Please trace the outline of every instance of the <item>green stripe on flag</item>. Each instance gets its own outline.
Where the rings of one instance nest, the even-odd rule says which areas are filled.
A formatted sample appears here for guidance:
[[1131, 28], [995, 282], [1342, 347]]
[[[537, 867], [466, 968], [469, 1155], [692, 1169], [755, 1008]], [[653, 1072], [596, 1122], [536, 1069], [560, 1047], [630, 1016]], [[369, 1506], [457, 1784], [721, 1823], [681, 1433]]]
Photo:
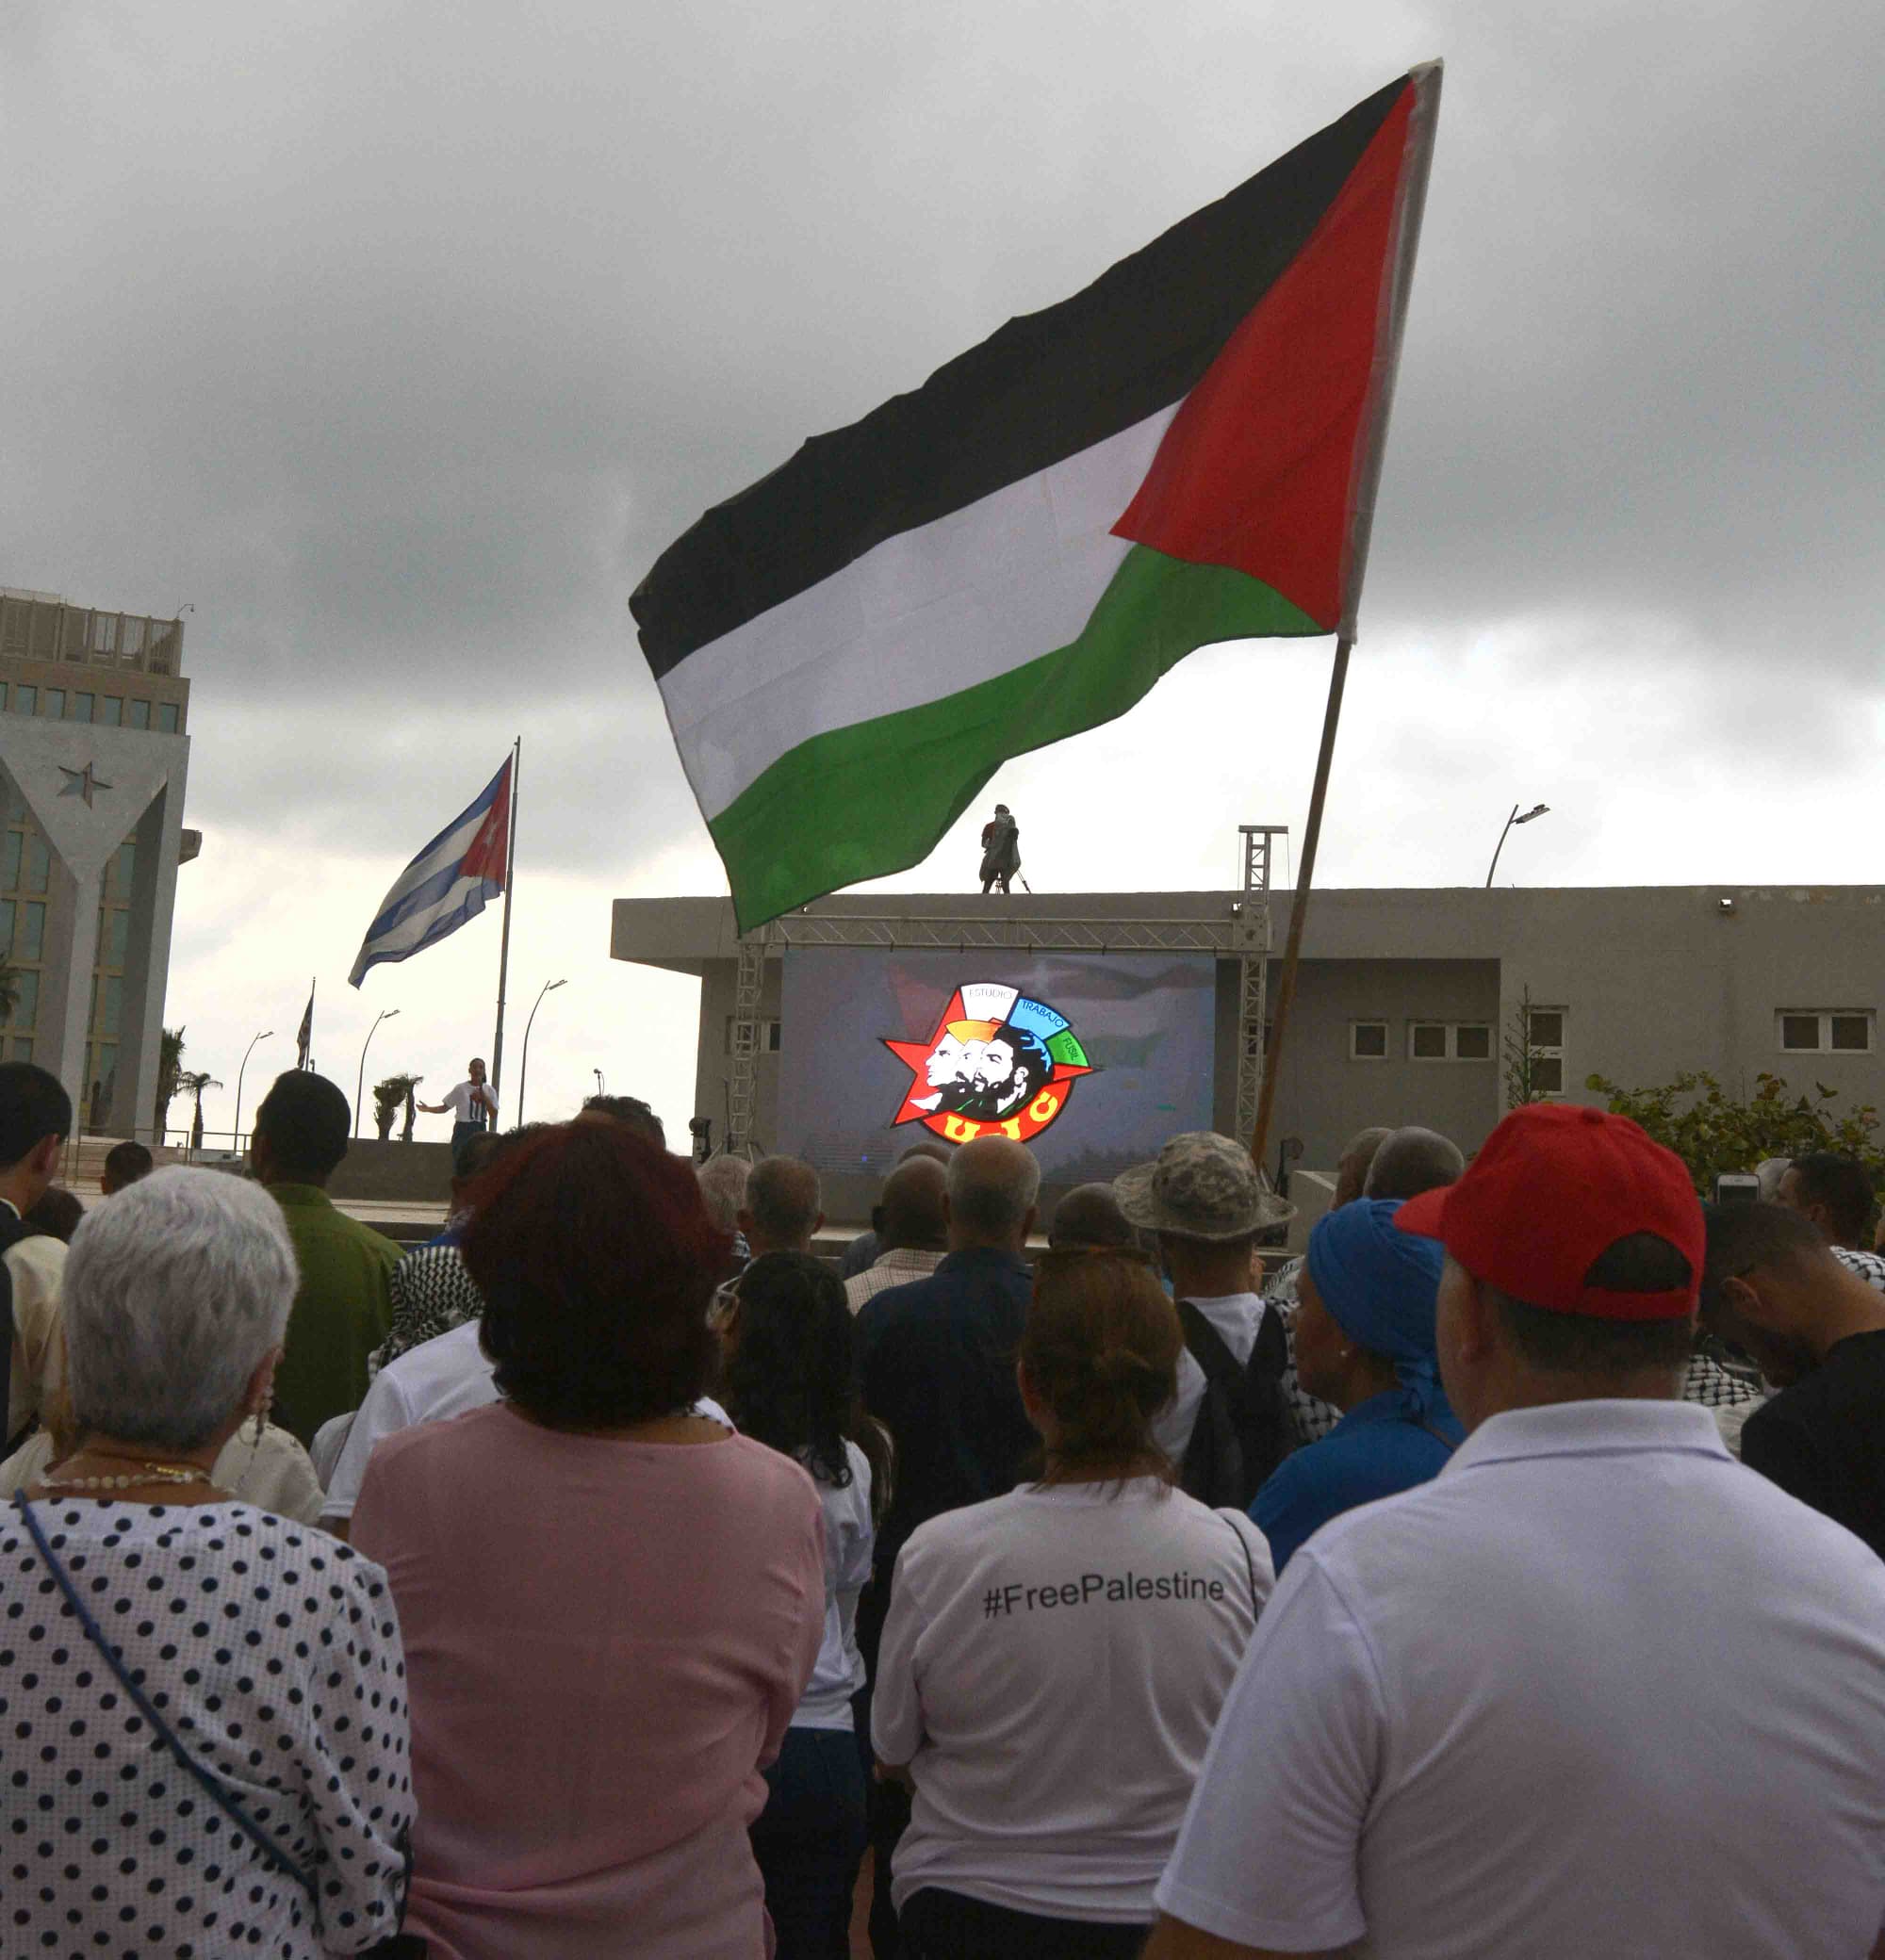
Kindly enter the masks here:
[[992, 679], [920, 707], [817, 735], [780, 757], [709, 825], [727, 868], [742, 931], [845, 886], [920, 863], [1005, 760], [1106, 723], [1128, 710], [1179, 661], [1201, 646], [1239, 638], [1322, 636], [1328, 630], [1273, 589], [1246, 575], [1135, 547], [1120, 566], [1076, 641]]

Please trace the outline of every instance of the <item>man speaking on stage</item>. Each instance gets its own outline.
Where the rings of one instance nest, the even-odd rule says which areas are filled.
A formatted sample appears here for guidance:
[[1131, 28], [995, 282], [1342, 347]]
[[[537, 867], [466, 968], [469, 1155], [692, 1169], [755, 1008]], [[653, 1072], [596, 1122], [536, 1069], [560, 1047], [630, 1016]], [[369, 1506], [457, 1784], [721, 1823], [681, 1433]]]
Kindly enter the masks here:
[[499, 1112], [496, 1093], [487, 1083], [484, 1059], [473, 1056], [467, 1066], [467, 1079], [449, 1091], [439, 1104], [418, 1103], [418, 1109], [429, 1114], [453, 1114], [454, 1119], [451, 1141], [454, 1174], [462, 1174], [464, 1153], [471, 1138], [483, 1132]]

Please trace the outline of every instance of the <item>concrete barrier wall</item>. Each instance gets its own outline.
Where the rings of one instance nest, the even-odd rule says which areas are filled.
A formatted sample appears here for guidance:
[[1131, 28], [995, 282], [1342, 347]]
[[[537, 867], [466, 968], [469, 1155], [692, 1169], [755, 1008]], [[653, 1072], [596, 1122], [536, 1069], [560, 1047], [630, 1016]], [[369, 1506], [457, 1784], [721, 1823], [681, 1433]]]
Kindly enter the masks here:
[[395, 1140], [355, 1139], [327, 1185], [333, 1199], [443, 1203], [448, 1200], [451, 1169], [451, 1146], [443, 1142], [401, 1143]]

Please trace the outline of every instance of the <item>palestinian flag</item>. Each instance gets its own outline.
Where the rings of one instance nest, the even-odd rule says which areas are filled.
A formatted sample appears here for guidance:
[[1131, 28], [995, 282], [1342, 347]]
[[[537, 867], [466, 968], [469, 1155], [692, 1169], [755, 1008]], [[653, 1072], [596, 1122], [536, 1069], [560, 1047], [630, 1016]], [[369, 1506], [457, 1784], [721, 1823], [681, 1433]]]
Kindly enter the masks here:
[[707, 514], [664, 553], [631, 602], [682, 761], [729, 874], [742, 931], [838, 888], [920, 862], [1004, 760], [1120, 716], [1195, 647], [1232, 639], [1352, 633], [1440, 89], [1438, 63], [1415, 70], [1056, 307], [1020, 319], [847, 429], [811, 439], [785, 465]]

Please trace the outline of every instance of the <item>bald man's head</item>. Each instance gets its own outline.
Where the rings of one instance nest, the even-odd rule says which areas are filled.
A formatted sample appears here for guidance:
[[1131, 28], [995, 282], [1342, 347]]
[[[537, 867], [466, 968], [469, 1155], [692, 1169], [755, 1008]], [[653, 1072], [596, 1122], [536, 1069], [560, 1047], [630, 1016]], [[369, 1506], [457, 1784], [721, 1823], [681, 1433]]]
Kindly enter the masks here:
[[1137, 1231], [1126, 1217], [1109, 1184], [1094, 1183], [1081, 1185], [1065, 1194], [1056, 1208], [1049, 1234], [1049, 1247], [1057, 1250], [1073, 1247], [1123, 1249], [1138, 1245]]
[[1405, 1126], [1391, 1133], [1376, 1149], [1364, 1183], [1364, 1195], [1370, 1199], [1404, 1200], [1456, 1183], [1464, 1172], [1465, 1159], [1459, 1148], [1439, 1133], [1418, 1126]]
[[792, 1157], [775, 1156], [762, 1159], [748, 1173], [745, 1203], [738, 1213], [739, 1223], [754, 1256], [770, 1251], [809, 1251], [812, 1237], [824, 1223], [818, 1175], [812, 1166]]
[[1337, 1162], [1336, 1184], [1331, 1202], [1333, 1210], [1361, 1198], [1375, 1152], [1392, 1133], [1387, 1127], [1376, 1126], [1359, 1131], [1345, 1147]]
[[881, 1250], [942, 1250], [948, 1241], [945, 1199], [947, 1177], [944, 1164], [926, 1154], [910, 1157], [893, 1170], [883, 1185], [879, 1202], [878, 1242]]
[[1019, 1252], [1035, 1222], [1040, 1183], [1039, 1164], [1027, 1147], [999, 1135], [979, 1137], [959, 1149], [946, 1171], [950, 1250], [991, 1246]]

